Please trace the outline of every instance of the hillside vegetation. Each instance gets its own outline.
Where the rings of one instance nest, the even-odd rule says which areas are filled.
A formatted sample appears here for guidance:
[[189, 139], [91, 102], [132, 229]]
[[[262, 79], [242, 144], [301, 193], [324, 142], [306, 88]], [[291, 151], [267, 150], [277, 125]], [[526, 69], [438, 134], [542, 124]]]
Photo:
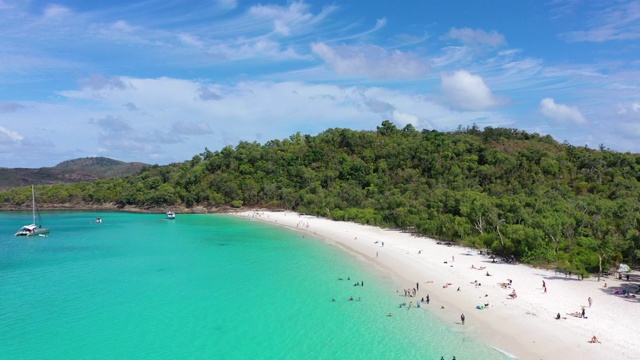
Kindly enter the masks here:
[[136, 174], [148, 165], [141, 163], [129, 163], [103, 157], [90, 157], [65, 161], [53, 167], [47, 167], [35, 169], [27, 168], [0, 168], [0, 189], [5, 189], [29, 185], [41, 185], [93, 180], [111, 177], [118, 177]]
[[[433, 131], [416, 131], [410, 124], [401, 130], [386, 120], [374, 131], [355, 131], [347, 129], [330, 129], [316, 136], [296, 134], [284, 140], [273, 140], [263, 144], [244, 142], [214, 152], [207, 150], [184, 163], [151, 167], [139, 175], [37, 188], [39, 201], [53, 204], [70, 203], [78, 206], [111, 203], [151, 208], [166, 207], [174, 205], [216, 207], [222, 206], [285, 209], [342, 220], [405, 229], [416, 234], [488, 249], [497, 255], [511, 256], [528, 263], [553, 266], [587, 276], [625, 261], [634, 264], [640, 255], [640, 202], [640, 155], [601, 149], [597, 150], [558, 143], [550, 137], [511, 129], [488, 127], [481, 131], [475, 126], [448, 133]], [[0, 193], [0, 201], [5, 207], [28, 204], [30, 194], [28, 187]]]

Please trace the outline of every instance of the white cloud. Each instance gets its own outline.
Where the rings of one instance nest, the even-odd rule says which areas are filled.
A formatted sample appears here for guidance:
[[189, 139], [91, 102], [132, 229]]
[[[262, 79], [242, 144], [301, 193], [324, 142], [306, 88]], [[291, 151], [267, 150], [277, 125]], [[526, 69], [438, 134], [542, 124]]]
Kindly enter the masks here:
[[67, 8], [63, 6], [55, 4], [51, 4], [46, 7], [43, 14], [44, 18], [51, 19], [59, 19], [68, 15], [72, 12]]
[[217, 8], [224, 10], [232, 10], [236, 8], [237, 6], [237, 0], [216, 0], [215, 3]]
[[0, 103], [0, 113], [10, 113], [15, 112], [21, 109], [24, 109], [24, 106], [16, 102], [8, 102], [6, 103]]
[[502, 101], [492, 94], [491, 90], [485, 83], [482, 76], [474, 75], [465, 70], [458, 70], [451, 74], [443, 74], [441, 77], [441, 85], [447, 100], [455, 106], [467, 110], [480, 110], [489, 109], [501, 105]]
[[570, 31], [559, 36], [568, 42], [602, 42], [614, 40], [631, 40], [640, 39], [640, 3], [636, 1], [621, 2], [593, 2], [595, 5], [585, 17], [588, 21], [586, 30]]
[[223, 97], [219, 94], [218, 90], [210, 88], [206, 86], [201, 86], [198, 90], [198, 98], [203, 101], [218, 100], [219, 100]]
[[271, 21], [273, 32], [280, 35], [288, 36], [292, 34], [296, 34], [314, 24], [318, 23], [335, 10], [336, 6], [329, 6], [324, 8], [319, 14], [315, 15], [309, 11], [309, 6], [301, 1], [295, 1], [290, 3], [288, 7], [284, 7], [276, 5], [255, 5], [250, 8], [249, 15], [254, 17], [259, 20], [266, 20]]
[[122, 105], [130, 111], [137, 111], [139, 110], [136, 105], [130, 102], [127, 103]]
[[[54, 165], [62, 160], [91, 155], [96, 153], [127, 161], [139, 161], [151, 163], [168, 163], [189, 159], [206, 148], [219, 149], [226, 145], [236, 145], [239, 140], [263, 142], [269, 140], [286, 138], [297, 131], [314, 135], [329, 128], [374, 129], [386, 118], [402, 125], [411, 124], [418, 129], [454, 130], [457, 126], [474, 123], [500, 126], [505, 124], [504, 117], [492, 112], [457, 111], [442, 105], [430, 97], [382, 87], [344, 86], [285, 81], [279, 82], [247, 81], [229, 85], [171, 78], [144, 78], [118, 77], [116, 83], [128, 84], [124, 87], [110, 86], [113, 79], [100, 79], [93, 84], [70, 91], [58, 92], [55, 103], [23, 102], [26, 110], [12, 113], [11, 130], [26, 137], [31, 133], [46, 134], [53, 142], [45, 153], [35, 148], [14, 147], [5, 135], [6, 147], [0, 146], [0, 158], [5, 166], [13, 166], [26, 159]], [[215, 100], [202, 102], [201, 95], [208, 96], [215, 93]]]
[[481, 45], [487, 45], [493, 47], [498, 47], [506, 44], [504, 36], [496, 31], [487, 32], [481, 29], [461, 28], [457, 28], [453, 27], [449, 32], [447, 36], [449, 38], [456, 39], [465, 44], [470, 45], [480, 44]]
[[577, 107], [563, 104], [556, 103], [553, 98], [546, 98], [541, 100], [539, 108], [540, 112], [546, 117], [550, 118], [558, 122], [572, 122], [578, 124], [586, 124], [587, 120]]
[[121, 20], [119, 20], [112, 24], [111, 29], [114, 30], [123, 32], [128, 33], [133, 32], [136, 28], [132, 26], [127, 23], [128, 22]]
[[202, 135], [209, 134], [213, 132], [210, 126], [207, 122], [203, 121], [191, 122], [179, 121], [174, 123], [172, 128], [174, 132], [184, 135]]
[[24, 137], [18, 133], [2, 126], [0, 126], [0, 133], [4, 134], [6, 136], [10, 139], [14, 141], [20, 141], [24, 139]]
[[317, 55], [334, 71], [340, 75], [350, 77], [364, 77], [376, 79], [413, 79], [424, 76], [429, 70], [426, 60], [421, 58], [414, 54], [397, 50], [389, 51], [379, 47], [370, 45], [364, 46], [349, 46], [331, 47], [324, 43], [313, 43], [311, 46], [313, 52]]
[[394, 111], [395, 107], [387, 102], [378, 99], [372, 98], [366, 98], [363, 102], [368, 109], [373, 112], [385, 115], [390, 114]]
[[9, 4], [3, 0], [0, 0], [0, 10], [5, 10], [14, 8], [12, 4]]
[[201, 49], [204, 48], [204, 44], [202, 40], [193, 35], [185, 33], [182, 33], [178, 35], [178, 39], [185, 44]]
[[88, 77], [80, 79], [80, 83], [83, 88], [87, 88], [92, 90], [113, 89], [124, 89], [127, 85], [118, 77], [105, 78], [102, 74], [94, 74]]
[[94, 122], [106, 133], [118, 134], [121, 135], [125, 133], [129, 133], [133, 130], [130, 124], [124, 120], [120, 117], [107, 116], [107, 117], [100, 119]]
[[617, 104], [617, 114], [620, 115], [624, 115], [629, 114], [629, 110], [630, 111], [634, 113], [640, 113], [640, 102], [635, 102], [628, 105], [623, 104], [621, 103]]
[[413, 125], [415, 127], [420, 125], [418, 116], [409, 113], [401, 112], [397, 110], [393, 112], [393, 121], [402, 125], [403, 126], [405, 126], [409, 124]]
[[305, 57], [297, 53], [295, 49], [291, 47], [283, 47], [281, 43], [264, 38], [257, 38], [248, 40], [243, 39], [233, 42], [219, 42], [206, 47], [205, 51], [208, 55], [212, 55], [227, 61], [234, 61], [252, 59], [258, 59], [263, 60], [265, 59], [280, 60], [304, 59]]

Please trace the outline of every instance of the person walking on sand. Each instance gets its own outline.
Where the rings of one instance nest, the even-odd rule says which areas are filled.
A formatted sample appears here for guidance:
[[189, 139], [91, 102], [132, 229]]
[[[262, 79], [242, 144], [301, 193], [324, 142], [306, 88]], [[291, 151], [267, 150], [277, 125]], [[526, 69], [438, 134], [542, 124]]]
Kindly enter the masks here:
[[460, 318], [462, 323], [463, 326], [465, 323], [465, 315], [463, 314], [462, 313]]
[[592, 305], [593, 300], [592, 299], [590, 296], [588, 299], [588, 304], [590, 308]]
[[416, 282], [416, 290], [419, 290], [419, 282]]

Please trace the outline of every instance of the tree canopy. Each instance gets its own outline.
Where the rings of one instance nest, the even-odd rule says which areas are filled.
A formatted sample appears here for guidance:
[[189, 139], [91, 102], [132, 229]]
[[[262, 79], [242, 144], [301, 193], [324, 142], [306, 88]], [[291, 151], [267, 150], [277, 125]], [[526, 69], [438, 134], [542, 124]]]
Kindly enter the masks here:
[[[530, 264], [555, 266], [564, 270], [587, 275], [626, 261], [635, 264], [640, 256], [640, 201], [640, 155], [558, 143], [553, 138], [514, 129], [471, 126], [447, 133], [426, 130], [418, 131], [410, 124], [401, 129], [386, 120], [374, 131], [357, 131], [340, 128], [329, 129], [315, 136], [295, 134], [286, 139], [269, 141], [264, 144], [244, 141], [217, 151], [206, 150], [187, 161], [164, 166], [151, 166], [138, 175], [38, 188], [38, 202], [52, 204], [100, 205], [110, 203], [148, 208], [175, 206], [236, 207], [255, 207], [292, 210], [339, 220], [410, 230], [416, 234], [490, 250], [496, 254], [515, 257]], [[5, 208], [30, 203], [30, 188], [19, 188], [0, 193], [0, 203]]]

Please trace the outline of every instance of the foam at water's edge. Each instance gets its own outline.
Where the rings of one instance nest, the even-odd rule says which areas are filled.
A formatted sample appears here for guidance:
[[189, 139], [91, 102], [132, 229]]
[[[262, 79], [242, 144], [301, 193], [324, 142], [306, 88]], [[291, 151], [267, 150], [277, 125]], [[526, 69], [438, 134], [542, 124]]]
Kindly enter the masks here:
[[514, 355], [510, 353], [500, 349], [496, 347], [491, 347], [491, 348], [504, 355], [512, 359], [516, 359], [518, 358]]

